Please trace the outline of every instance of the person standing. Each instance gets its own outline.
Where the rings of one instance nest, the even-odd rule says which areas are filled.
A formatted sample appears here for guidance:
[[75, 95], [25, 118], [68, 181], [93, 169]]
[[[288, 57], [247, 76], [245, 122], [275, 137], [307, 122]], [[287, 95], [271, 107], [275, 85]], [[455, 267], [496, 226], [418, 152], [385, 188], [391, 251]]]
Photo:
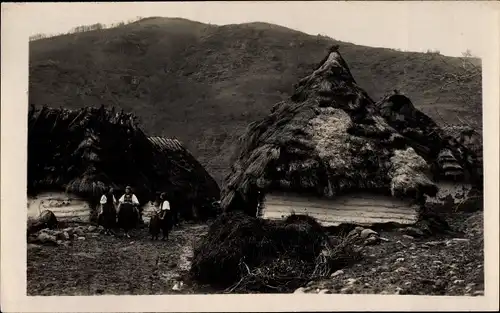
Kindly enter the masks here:
[[98, 218], [99, 222], [104, 228], [104, 232], [107, 236], [111, 234], [114, 235], [113, 229], [116, 224], [116, 210], [117, 202], [114, 196], [114, 190], [110, 187], [106, 193], [101, 196], [100, 203], [100, 210]]
[[162, 232], [163, 236], [162, 240], [168, 239], [168, 235], [170, 231], [172, 228], [173, 220], [172, 211], [170, 206], [170, 202], [167, 199], [166, 193], [162, 193], [160, 196], [160, 214], [159, 214]]
[[119, 226], [123, 229], [127, 238], [130, 238], [129, 230], [135, 227], [139, 219], [139, 209], [138, 211], [139, 202], [136, 196], [132, 192], [132, 188], [128, 185], [125, 190], [125, 194], [117, 201], [119, 202], [118, 209], [118, 222]]

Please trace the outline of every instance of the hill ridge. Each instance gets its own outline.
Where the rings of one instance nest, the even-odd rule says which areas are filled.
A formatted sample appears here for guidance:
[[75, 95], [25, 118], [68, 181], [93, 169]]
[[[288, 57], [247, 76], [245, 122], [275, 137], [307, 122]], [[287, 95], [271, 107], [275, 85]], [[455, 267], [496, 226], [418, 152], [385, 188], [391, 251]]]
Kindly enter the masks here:
[[269, 23], [255, 22], [217, 26], [180, 18], [152, 17], [118, 27], [53, 37], [30, 42], [30, 73], [29, 100], [32, 104], [74, 108], [90, 105], [116, 106], [135, 113], [150, 136], [177, 137], [220, 183], [228, 171], [232, 145], [252, 122], [269, 114], [273, 105], [290, 97], [297, 82], [308, 74], [321, 60], [326, 50], [334, 43], [339, 45], [356, 81], [365, 89], [373, 100], [377, 101], [394, 88], [408, 95], [417, 108], [434, 118], [439, 123], [461, 124], [457, 117], [480, 124], [481, 88], [481, 77], [465, 80], [458, 84], [447, 84], [446, 74], [460, 74], [462, 59], [428, 53], [402, 52], [387, 48], [373, 48], [335, 40], [325, 36], [315, 36], [281, 26], [267, 27]]

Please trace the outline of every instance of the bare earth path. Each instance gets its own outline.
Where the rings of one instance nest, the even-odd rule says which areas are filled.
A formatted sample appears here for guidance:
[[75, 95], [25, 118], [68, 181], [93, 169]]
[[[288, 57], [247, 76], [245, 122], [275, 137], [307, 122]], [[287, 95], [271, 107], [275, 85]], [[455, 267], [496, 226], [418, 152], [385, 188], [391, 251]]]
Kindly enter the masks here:
[[71, 245], [67, 246], [60, 245], [56, 247], [29, 245], [28, 250], [27, 273], [28, 279], [27, 288], [28, 295], [80, 295], [113, 294], [143, 295], [150, 294], [191, 293], [193, 289], [186, 285], [179, 291], [171, 290], [179, 277], [190, 268], [193, 242], [206, 233], [207, 226], [187, 224], [173, 231], [167, 241], [152, 241], [149, 237], [146, 229], [137, 229], [130, 239], [95, 234], [96, 237], [73, 241]]

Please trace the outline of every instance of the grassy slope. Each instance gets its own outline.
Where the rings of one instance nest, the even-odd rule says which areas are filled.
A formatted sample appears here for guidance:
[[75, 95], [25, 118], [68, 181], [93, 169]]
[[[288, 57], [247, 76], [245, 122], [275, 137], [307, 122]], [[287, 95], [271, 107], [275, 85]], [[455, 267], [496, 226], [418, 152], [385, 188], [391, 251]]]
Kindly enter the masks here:
[[[292, 92], [293, 84], [310, 72], [325, 55], [325, 50], [334, 41], [328, 37], [313, 36], [278, 26], [261, 23], [222, 26], [218, 27], [180, 19], [151, 18], [117, 28], [55, 37], [31, 42], [30, 47], [30, 102], [39, 105], [78, 107], [89, 105], [112, 105], [136, 112], [149, 134], [178, 137], [219, 182], [228, 171], [231, 145], [244, 130], [249, 123], [266, 115], [273, 104], [287, 97]], [[456, 114], [466, 117], [471, 104], [457, 96], [460, 86], [451, 85], [440, 91], [443, 84], [432, 76], [455, 71], [461, 60], [440, 56], [435, 54], [406, 53], [393, 50], [340, 43], [341, 51], [358, 83], [376, 100], [388, 91], [397, 88], [409, 95], [417, 107], [437, 119], [436, 108], [448, 122], [457, 123]], [[481, 80], [468, 82], [466, 87], [480, 92]], [[139, 82], [135, 85], [129, 80], [135, 76]], [[481, 121], [481, 116], [475, 116], [476, 121]]]

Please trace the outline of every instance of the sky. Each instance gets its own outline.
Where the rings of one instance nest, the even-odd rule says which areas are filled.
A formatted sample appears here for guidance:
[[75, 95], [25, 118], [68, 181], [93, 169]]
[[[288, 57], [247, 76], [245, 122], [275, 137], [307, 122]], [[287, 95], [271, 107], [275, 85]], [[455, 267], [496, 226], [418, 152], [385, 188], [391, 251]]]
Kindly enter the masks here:
[[485, 3], [440, 1], [436, 2], [391, 2], [360, 2], [356, 1], [342, 2], [329, 1], [323, 2], [273, 2], [269, 1], [223, 2], [215, 2], [211, 2], [144, 3], [36, 3], [18, 4], [26, 19], [31, 21], [25, 25], [30, 36], [39, 33], [50, 34], [65, 33], [73, 27], [98, 23], [110, 24], [142, 17], [160, 16], [165, 17], [178, 17], [218, 25], [252, 22], [266, 22], [280, 25], [314, 35], [321, 34], [339, 40], [368, 46], [394, 48], [406, 51], [419, 51], [438, 50], [442, 54], [452, 56], [461, 56], [464, 51], [469, 50], [476, 56], [481, 57], [486, 46], [487, 35], [484, 26], [487, 21], [486, 15], [491, 8]]

